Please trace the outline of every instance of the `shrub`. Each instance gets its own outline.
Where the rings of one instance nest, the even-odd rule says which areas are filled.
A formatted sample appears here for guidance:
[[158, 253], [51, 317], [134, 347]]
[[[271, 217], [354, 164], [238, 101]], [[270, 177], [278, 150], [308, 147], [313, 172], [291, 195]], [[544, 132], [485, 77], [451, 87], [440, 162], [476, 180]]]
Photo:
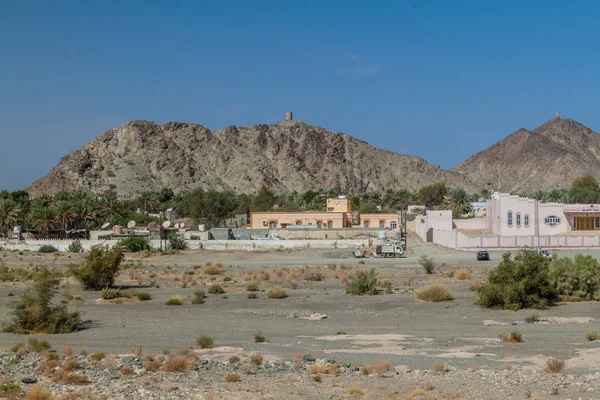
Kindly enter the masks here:
[[248, 293], [247, 298], [250, 299], [256, 299], [258, 298], [257, 293]]
[[193, 364], [193, 360], [185, 356], [170, 356], [167, 360], [163, 366], [163, 370], [167, 372], [189, 372], [192, 368]]
[[289, 297], [288, 296], [287, 291], [283, 288], [279, 286], [278, 286], [271, 288], [267, 293], [267, 298], [277, 299], [281, 299]]
[[595, 258], [591, 256], [577, 254], [574, 259], [567, 257], [555, 258], [550, 262], [549, 273], [550, 280], [558, 295], [562, 300], [571, 301], [579, 301], [600, 300], [600, 266]]
[[538, 315], [536, 314], [532, 314], [528, 316], [527, 316], [525, 320], [526, 323], [531, 324], [538, 322], [540, 320]]
[[226, 276], [223, 278], [223, 282], [228, 282], [232, 281], [232, 278], [228, 276]]
[[33, 286], [27, 290], [12, 312], [14, 317], [12, 322], [4, 327], [5, 332], [22, 333], [36, 332], [53, 334], [56, 333], [67, 333], [75, 331], [81, 323], [81, 320], [78, 312], [69, 312], [65, 305], [53, 306], [52, 300], [59, 290], [59, 283], [58, 279], [52, 276], [47, 269], [43, 269], [40, 273], [39, 280], [33, 284]]
[[470, 275], [466, 269], [461, 269], [457, 271], [454, 277], [457, 280], [466, 280], [470, 278]]
[[354, 387], [349, 388], [347, 392], [345, 392], [349, 395], [363, 395], [364, 392], [363, 391], [360, 387], [356, 386]]
[[370, 372], [374, 373], [380, 376], [383, 375], [391, 370], [391, 362], [388, 360], [376, 360], [372, 362], [371, 362], [368, 367]]
[[30, 337], [27, 341], [27, 350], [39, 353], [43, 351], [48, 350], [52, 347], [51, 346], [47, 340], [40, 340], [36, 337]]
[[58, 249], [55, 247], [51, 245], [43, 245], [39, 248], [38, 252], [41, 253], [53, 253], [58, 252]]
[[480, 287], [478, 304], [486, 308], [507, 309], [516, 310], [524, 308], [539, 308], [554, 303], [557, 299], [557, 294], [549, 278], [549, 260], [541, 255], [529, 250], [522, 250], [514, 257], [509, 253], [505, 253], [501, 262], [490, 274], [488, 283]]
[[241, 376], [237, 373], [230, 373], [225, 377], [225, 381], [228, 382], [238, 382], [241, 380]]
[[136, 357], [138, 358], [141, 357], [142, 351], [142, 346], [138, 345], [132, 348], [132, 354]]
[[261, 354], [255, 353], [250, 356], [250, 360], [251, 364], [257, 365], [261, 365], [263, 361], [263, 357]]
[[433, 284], [428, 286], [420, 289], [416, 291], [416, 295], [418, 299], [430, 302], [437, 302], [451, 300], [453, 299], [453, 295], [449, 288], [443, 285], [438, 283]]
[[208, 289], [208, 293], [211, 294], [224, 294], [225, 292], [224, 288], [219, 284], [215, 283], [216, 284], [212, 284]]
[[63, 349], [63, 353], [65, 357], [69, 357], [73, 355], [74, 352], [72, 347], [70, 346], [65, 346]]
[[109, 300], [117, 298], [122, 297], [122, 295], [119, 289], [114, 289], [106, 287], [101, 290], [101, 298], [107, 300]]
[[144, 369], [150, 372], [152, 372], [156, 371], [162, 366], [162, 362], [158, 360], [146, 360], [144, 364]]
[[523, 342], [521, 333], [517, 331], [513, 331], [509, 333], [504, 333], [500, 334], [500, 339], [503, 341], [521, 343], [519, 342]]
[[90, 357], [91, 360], [95, 361], [99, 361], [103, 360], [106, 356], [107, 355], [103, 352], [96, 352], [98, 353], [93, 353]]
[[82, 264], [77, 267], [70, 267], [74, 276], [83, 286], [87, 290], [100, 290], [104, 288], [113, 286], [115, 278], [119, 272], [120, 265], [124, 257], [123, 251], [119, 250], [110, 251], [106, 252], [101, 249], [92, 249]]
[[514, 367], [510, 364], [504, 364], [500, 369], [500, 371], [510, 371], [514, 369]]
[[254, 342], [257, 343], [262, 343], [266, 341], [266, 339], [262, 333], [263, 332], [259, 331], [255, 334], [254, 338]]
[[27, 400], [52, 400], [53, 398], [52, 392], [39, 384], [35, 384], [26, 391], [24, 399]]
[[68, 248], [67, 248], [70, 253], [80, 253], [83, 249], [83, 247], [80, 240], [79, 239], [75, 239], [69, 244]]
[[125, 367], [120, 370], [121, 375], [128, 376], [130, 376], [134, 374], [134, 370], [130, 367]]
[[598, 340], [598, 335], [597, 331], [593, 330], [588, 330], [585, 335], [586, 339], [589, 341], [594, 341]]
[[136, 292], [135, 294], [135, 298], [136, 296], [138, 300], [143, 301], [151, 300], [152, 298], [151, 294], [147, 292]]
[[191, 302], [193, 303], [191, 304], [204, 304], [205, 302], [205, 292], [203, 291], [197, 290], [194, 292], [194, 296]]
[[560, 359], [554, 358], [549, 358], [546, 363], [546, 367], [544, 371], [549, 374], [554, 374], [561, 373], [564, 371], [565, 367], [565, 361]]
[[437, 265], [432, 257], [430, 258], [425, 255], [424, 255], [419, 259], [419, 264], [424, 268], [426, 273], [429, 274], [433, 274], [434, 271]]
[[173, 250], [183, 250], [187, 249], [187, 244], [184, 238], [177, 236], [171, 236], [168, 241], [168, 249]]
[[311, 270], [313, 271], [308, 270], [304, 275], [304, 280], [309, 281], [320, 281], [324, 279], [325, 275], [319, 270]]
[[5, 399], [10, 399], [10, 400], [19, 398], [21, 393], [21, 386], [17, 384], [7, 382], [7, 383], [0, 384], [0, 398]]
[[317, 382], [321, 382], [322, 380], [321, 376], [319, 375], [315, 375], [312, 377], [313, 381]]
[[448, 371], [448, 368], [446, 364], [441, 362], [435, 362], [433, 365], [432, 370], [433, 372], [440, 373], [444, 373]]
[[231, 365], [232, 364], [240, 362], [240, 357], [236, 356], [231, 356], [228, 361]]
[[216, 264], [212, 265], [213, 264], [209, 265], [208, 265], [202, 269], [202, 273], [206, 275], [218, 275], [222, 273], [221, 266], [220, 264]]
[[377, 294], [377, 280], [375, 272], [373, 268], [368, 272], [364, 271], [360, 271], [356, 273], [354, 277], [347, 282], [346, 286], [346, 293], [353, 295], [373, 295]]
[[196, 337], [196, 345], [203, 349], [211, 347], [214, 343], [214, 339], [212, 337], [204, 335], [203, 335]]
[[172, 296], [172, 297], [168, 299], [165, 303], [165, 305], [172, 306], [178, 306], [183, 304], [180, 296]]
[[151, 251], [151, 246], [149, 241], [146, 237], [138, 236], [132, 236], [119, 240], [117, 246], [124, 249], [129, 252]]
[[259, 290], [259, 289], [258, 285], [254, 284], [249, 284], [246, 289], [248, 291], [255, 292]]

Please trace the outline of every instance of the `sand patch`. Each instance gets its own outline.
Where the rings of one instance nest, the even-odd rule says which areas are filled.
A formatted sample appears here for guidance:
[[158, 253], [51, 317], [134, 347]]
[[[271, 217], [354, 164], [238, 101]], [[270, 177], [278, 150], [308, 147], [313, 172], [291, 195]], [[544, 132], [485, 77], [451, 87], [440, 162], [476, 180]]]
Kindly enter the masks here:
[[600, 369], [600, 348], [595, 348], [593, 349], [579, 350], [577, 354], [579, 356], [567, 360], [566, 363], [567, 368], [570, 367], [577, 368], [581, 368]]

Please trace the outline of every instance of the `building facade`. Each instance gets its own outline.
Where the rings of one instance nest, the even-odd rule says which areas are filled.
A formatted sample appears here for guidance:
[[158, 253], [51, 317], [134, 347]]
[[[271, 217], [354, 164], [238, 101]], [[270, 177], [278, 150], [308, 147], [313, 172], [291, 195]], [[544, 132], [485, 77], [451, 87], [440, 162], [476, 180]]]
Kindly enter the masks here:
[[312, 226], [321, 229], [358, 228], [356, 227], [387, 229], [395, 230], [399, 228], [399, 214], [395, 213], [370, 213], [360, 214], [357, 225], [353, 225], [353, 215], [352, 211], [351, 200], [344, 196], [333, 198], [327, 198], [327, 212], [250, 212], [250, 227], [253, 229], [288, 229], [297, 226]]

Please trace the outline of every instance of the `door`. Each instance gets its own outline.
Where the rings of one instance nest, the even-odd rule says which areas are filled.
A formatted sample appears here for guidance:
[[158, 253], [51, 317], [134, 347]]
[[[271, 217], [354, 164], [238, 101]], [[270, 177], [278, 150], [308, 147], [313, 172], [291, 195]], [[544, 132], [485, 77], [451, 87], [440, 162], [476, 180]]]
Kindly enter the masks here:
[[593, 230], [595, 229], [594, 222], [594, 217], [580, 216], [582, 217], [577, 217], [577, 230]]

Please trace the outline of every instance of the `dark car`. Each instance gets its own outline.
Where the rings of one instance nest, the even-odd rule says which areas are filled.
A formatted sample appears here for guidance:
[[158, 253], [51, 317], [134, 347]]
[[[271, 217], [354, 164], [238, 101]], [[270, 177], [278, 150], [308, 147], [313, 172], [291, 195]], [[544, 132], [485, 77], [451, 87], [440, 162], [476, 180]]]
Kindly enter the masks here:
[[490, 260], [488, 251], [478, 251], [476, 255], [477, 260], [479, 261], [484, 260]]

